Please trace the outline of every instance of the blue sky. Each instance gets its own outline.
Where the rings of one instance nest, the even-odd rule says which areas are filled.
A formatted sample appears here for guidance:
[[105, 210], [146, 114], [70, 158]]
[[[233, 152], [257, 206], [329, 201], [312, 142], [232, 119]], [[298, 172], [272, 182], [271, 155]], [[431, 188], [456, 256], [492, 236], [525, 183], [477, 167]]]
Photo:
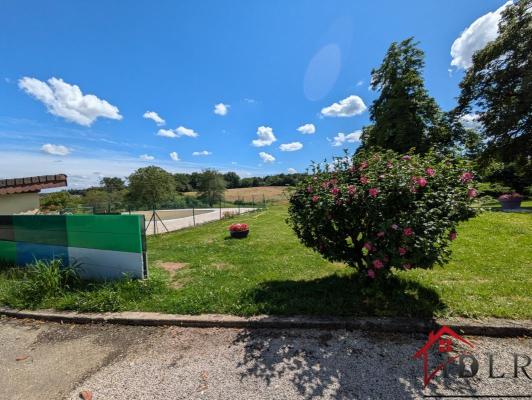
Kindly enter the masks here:
[[[496, 26], [504, 1], [481, 0], [475, 1], [302, 1], [53, 1], [3, 1], [0, 16], [0, 178], [58, 173], [69, 174], [71, 188], [93, 185], [103, 175], [126, 176], [137, 168], [153, 164], [173, 172], [198, 170], [209, 167], [235, 171], [244, 176], [304, 170], [312, 160], [319, 161], [357, 147], [358, 130], [370, 121], [367, 109], [377, 94], [368, 89], [371, 69], [378, 66], [391, 42], [415, 36], [426, 54], [425, 80], [430, 92], [445, 110], [454, 106], [459, 84], [472, 52], [496, 36]], [[143, 117], [148, 110], [157, 114], [166, 124]]]

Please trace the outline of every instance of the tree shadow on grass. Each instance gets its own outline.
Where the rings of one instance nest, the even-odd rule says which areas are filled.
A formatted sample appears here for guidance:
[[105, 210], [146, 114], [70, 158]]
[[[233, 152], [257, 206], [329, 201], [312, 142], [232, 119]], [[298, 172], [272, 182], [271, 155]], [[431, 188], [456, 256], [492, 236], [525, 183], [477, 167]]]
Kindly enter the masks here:
[[394, 276], [378, 287], [372, 287], [358, 279], [356, 274], [342, 276], [335, 274], [318, 279], [306, 281], [285, 280], [264, 282], [246, 293], [246, 301], [255, 304], [260, 313], [275, 315], [300, 315], [345, 316], [397, 316], [430, 318], [446, 309], [435, 290], [420, 284]]

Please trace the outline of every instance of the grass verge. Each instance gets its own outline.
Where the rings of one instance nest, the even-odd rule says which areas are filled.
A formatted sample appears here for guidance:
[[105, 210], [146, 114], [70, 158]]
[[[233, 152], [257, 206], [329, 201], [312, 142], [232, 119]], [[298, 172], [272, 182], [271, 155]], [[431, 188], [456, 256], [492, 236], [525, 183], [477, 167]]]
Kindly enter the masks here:
[[532, 318], [532, 256], [532, 214], [487, 212], [459, 226], [458, 239], [452, 244], [453, 256], [447, 265], [429, 270], [397, 271], [386, 287], [374, 289], [360, 287], [355, 272], [342, 264], [330, 263], [300, 244], [285, 222], [287, 208], [279, 206], [252, 214], [238, 217], [238, 222], [249, 223], [251, 231], [250, 236], [242, 240], [229, 239], [226, 225], [237, 220], [215, 222], [203, 226], [149, 238], [150, 279], [143, 281], [126, 280], [110, 283], [75, 283], [66, 289], [48, 294], [37, 301], [29, 302], [15, 288], [24, 280], [20, 270], [4, 269], [0, 274], [0, 303], [17, 307], [69, 309], [84, 311], [113, 311], [132, 310], [155, 311], [184, 314], [221, 313], [241, 315], [274, 314], [282, 315], [305, 314], [313, 315], [446, 316]]

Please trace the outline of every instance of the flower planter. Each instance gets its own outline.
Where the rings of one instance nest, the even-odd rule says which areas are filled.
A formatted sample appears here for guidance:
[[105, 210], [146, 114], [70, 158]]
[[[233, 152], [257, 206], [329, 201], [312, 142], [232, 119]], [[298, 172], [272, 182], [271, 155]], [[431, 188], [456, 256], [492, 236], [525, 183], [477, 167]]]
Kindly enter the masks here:
[[522, 199], [523, 201], [523, 196], [515, 192], [512, 193], [504, 194], [498, 197], [497, 201], [501, 204], [502, 210], [512, 210], [519, 209], [521, 204]]
[[500, 205], [501, 203], [502, 210], [508, 210], [519, 209], [521, 204], [522, 199], [514, 199], [512, 200], [499, 200]]
[[230, 234], [232, 238], [238, 238], [238, 239], [247, 237], [249, 233], [249, 230], [244, 230], [246, 231], [230, 231]]

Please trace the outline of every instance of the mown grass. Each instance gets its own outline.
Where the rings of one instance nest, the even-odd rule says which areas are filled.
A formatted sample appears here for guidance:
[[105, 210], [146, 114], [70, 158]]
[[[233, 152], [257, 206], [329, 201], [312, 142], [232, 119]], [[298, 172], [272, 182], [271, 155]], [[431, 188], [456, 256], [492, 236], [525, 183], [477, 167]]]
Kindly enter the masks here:
[[[240, 315], [272, 314], [355, 315], [448, 316], [532, 318], [532, 214], [487, 212], [459, 226], [457, 240], [452, 244], [453, 256], [447, 265], [428, 270], [397, 271], [386, 287], [375, 289], [361, 287], [355, 271], [339, 263], [330, 263], [300, 244], [286, 223], [286, 207], [279, 206], [255, 213], [238, 217], [238, 221], [248, 223], [251, 229], [250, 237], [240, 240], [229, 239], [226, 228], [229, 223], [237, 220], [215, 222], [200, 227], [148, 238], [150, 279], [146, 281], [125, 280], [121, 282], [84, 284], [44, 298], [37, 304], [26, 304], [11, 290], [16, 280], [5, 271], [0, 274], [0, 303], [16, 306], [44, 307], [90, 311], [142, 310], [189, 314], [208, 313], [224, 313]], [[160, 267], [170, 262], [180, 268], [169, 272]]]

